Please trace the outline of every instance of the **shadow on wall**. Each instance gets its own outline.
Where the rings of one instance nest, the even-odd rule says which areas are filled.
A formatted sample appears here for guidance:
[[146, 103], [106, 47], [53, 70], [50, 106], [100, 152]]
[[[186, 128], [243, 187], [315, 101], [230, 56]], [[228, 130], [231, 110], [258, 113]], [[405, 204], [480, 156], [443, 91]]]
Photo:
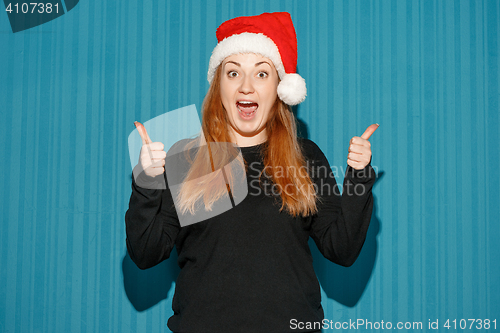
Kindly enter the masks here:
[[[374, 196], [374, 203], [372, 217], [364, 245], [356, 262], [350, 267], [344, 267], [333, 263], [324, 258], [317, 248], [313, 241], [310, 241], [310, 246], [314, 261], [314, 267], [322, 288], [328, 297], [348, 307], [354, 307], [360, 299], [365, 289], [372, 274], [377, 254], [378, 247], [376, 237], [380, 230], [380, 221], [377, 215], [377, 201]], [[378, 184], [384, 173], [380, 171], [374, 186]]]
[[171, 253], [170, 258], [151, 268], [144, 270], [139, 269], [129, 256], [127, 250], [125, 250], [125, 255], [122, 262], [123, 281], [126, 294], [129, 300], [136, 310], [140, 312], [144, 311], [152, 307], [168, 297], [168, 294], [173, 282], [175, 282], [180, 271], [177, 262], [177, 252], [174, 247]]

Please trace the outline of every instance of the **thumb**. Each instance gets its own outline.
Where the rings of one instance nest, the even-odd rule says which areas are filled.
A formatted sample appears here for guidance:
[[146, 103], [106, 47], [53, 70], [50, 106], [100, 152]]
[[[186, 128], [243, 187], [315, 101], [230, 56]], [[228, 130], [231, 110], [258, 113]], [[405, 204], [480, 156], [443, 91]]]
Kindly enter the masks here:
[[141, 137], [143, 145], [152, 143], [151, 139], [150, 139], [148, 134], [144, 126], [139, 122], [135, 121], [134, 124], [136, 127]]
[[362, 139], [368, 140], [370, 137], [375, 131], [379, 126], [379, 124], [373, 124], [369, 126], [361, 136]]

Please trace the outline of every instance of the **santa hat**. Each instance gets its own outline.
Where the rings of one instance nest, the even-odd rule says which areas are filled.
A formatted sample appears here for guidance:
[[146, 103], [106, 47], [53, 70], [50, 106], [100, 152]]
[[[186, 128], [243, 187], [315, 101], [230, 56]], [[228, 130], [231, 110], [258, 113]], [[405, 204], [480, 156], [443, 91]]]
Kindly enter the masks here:
[[277, 89], [278, 97], [288, 105], [296, 105], [305, 100], [307, 90], [304, 79], [296, 73], [297, 57], [297, 40], [295, 30], [289, 13], [283, 12], [276, 13], [266, 13], [256, 16], [238, 17], [227, 21], [221, 24], [216, 32], [218, 44], [213, 51], [209, 62], [208, 81], [212, 81], [217, 68], [225, 58], [231, 55], [241, 53], [256, 53], [268, 58], [272, 61], [281, 80]]

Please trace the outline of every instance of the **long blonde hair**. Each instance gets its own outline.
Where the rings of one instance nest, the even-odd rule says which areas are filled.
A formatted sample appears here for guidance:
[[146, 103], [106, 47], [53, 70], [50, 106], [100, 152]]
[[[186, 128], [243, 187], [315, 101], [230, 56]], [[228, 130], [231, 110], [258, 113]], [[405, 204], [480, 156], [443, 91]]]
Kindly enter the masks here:
[[[212, 142], [218, 143], [231, 142], [228, 117], [222, 103], [220, 93], [221, 65], [216, 71], [208, 92], [202, 105], [202, 134], [197, 141], [193, 141], [188, 145], [206, 145], [207, 149], [199, 149], [194, 159], [190, 161], [191, 165], [176, 200], [177, 207], [184, 214], [188, 212], [194, 214], [196, 204], [202, 197], [206, 210], [211, 210], [214, 203], [227, 194], [233, 186], [235, 175], [227, 171], [222, 179], [221, 173], [210, 172], [219, 169], [235, 158], [235, 150], [231, 149], [231, 145], [213, 145]], [[263, 155], [264, 169], [274, 184], [281, 190], [280, 195], [282, 203], [280, 211], [286, 210], [290, 215], [303, 217], [316, 213], [317, 209], [316, 203], [317, 197], [312, 181], [307, 172], [299, 172], [305, 169], [305, 159], [297, 138], [297, 131], [296, 120], [289, 106], [277, 98], [272, 108], [269, 119], [266, 124], [267, 141], [263, 146]], [[218, 156], [215, 161], [212, 156]], [[282, 172], [285, 170], [293, 172]]]

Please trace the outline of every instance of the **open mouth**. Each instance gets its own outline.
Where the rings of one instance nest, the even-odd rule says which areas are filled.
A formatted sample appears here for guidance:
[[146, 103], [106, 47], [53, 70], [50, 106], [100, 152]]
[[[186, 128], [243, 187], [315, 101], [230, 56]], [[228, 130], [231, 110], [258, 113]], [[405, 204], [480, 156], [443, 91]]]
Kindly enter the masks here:
[[252, 118], [255, 114], [259, 104], [251, 101], [238, 101], [236, 104], [238, 110], [241, 116], [246, 119]]

